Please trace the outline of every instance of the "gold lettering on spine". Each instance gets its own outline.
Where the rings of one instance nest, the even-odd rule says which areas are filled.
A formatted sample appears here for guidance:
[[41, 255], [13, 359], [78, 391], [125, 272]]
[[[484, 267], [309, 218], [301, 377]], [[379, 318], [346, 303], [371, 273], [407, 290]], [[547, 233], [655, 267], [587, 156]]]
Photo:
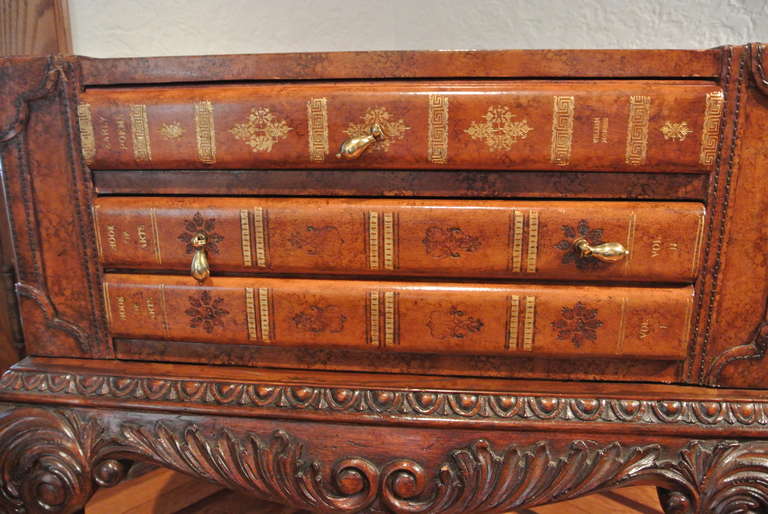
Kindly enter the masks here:
[[717, 150], [719, 135], [719, 130], [724, 101], [723, 93], [720, 91], [708, 93], [706, 96], [704, 117], [702, 131], [699, 162], [703, 165], [708, 166], [712, 165], [715, 161]]
[[535, 273], [537, 269], [538, 241], [539, 239], [539, 215], [538, 211], [530, 211], [529, 216], [528, 247], [527, 252], [527, 267], [526, 271], [529, 273]]
[[533, 347], [535, 326], [535, 303], [536, 299], [535, 296], [526, 296], [525, 301], [525, 314], [523, 340], [523, 351], [532, 351]]
[[592, 140], [594, 144], [601, 143], [608, 143], [608, 117], [592, 117], [593, 125], [593, 129]]
[[395, 218], [393, 213], [383, 213], [383, 242], [384, 264], [384, 268], [387, 270], [393, 270], [395, 262], [395, 249], [394, 244], [395, 222]]
[[524, 213], [521, 211], [514, 211], [513, 215], [512, 234], [512, 272], [521, 272], [522, 258], [522, 254], [524, 218]]
[[134, 157], [137, 162], [147, 162], [152, 160], [151, 148], [149, 132], [149, 128], [146, 105], [140, 104], [130, 105], [131, 130], [133, 145]]
[[378, 212], [368, 212], [368, 236], [369, 242], [368, 246], [369, 266], [371, 270], [379, 270], [379, 216]]
[[449, 100], [448, 96], [431, 94], [429, 98], [428, 129], [428, 160], [433, 163], [444, 164], [447, 162], [448, 150], [448, 132]]
[[379, 346], [380, 342], [379, 334], [380, 328], [380, 293], [377, 291], [369, 293], [369, 343], [372, 345]]
[[156, 260], [158, 263], [162, 263], [162, 259], [161, 254], [159, 233], [157, 220], [156, 209], [152, 208], [150, 211], [150, 218], [152, 226], [154, 242], [154, 251]]
[[638, 166], [645, 163], [647, 150], [648, 127], [650, 112], [651, 97], [647, 96], [631, 96], [629, 100], [629, 112], [627, 134], [626, 155], [625, 159], [627, 164]]
[[249, 216], [247, 208], [240, 211], [241, 225], [241, 240], [243, 260], [243, 265], [248, 267], [252, 266], [252, 258], [251, 235]]
[[256, 248], [256, 262], [258, 267], [267, 267], [266, 234], [265, 214], [263, 208], [257, 206], [254, 210], [255, 240]]
[[551, 142], [551, 163], [561, 166], [565, 166], [569, 164], [572, 144], [573, 126], [575, 106], [575, 100], [573, 96], [553, 96], [553, 103], [552, 137]]
[[87, 165], [91, 165], [94, 160], [96, 152], [95, 138], [90, 105], [86, 103], [78, 104], [77, 111], [82, 152], [83, 158]]
[[518, 345], [519, 321], [520, 299], [520, 295], [513, 295], [509, 297], [509, 305], [508, 324], [507, 339], [505, 347], [507, 349], [517, 349]]
[[250, 340], [258, 340], [258, 333], [256, 325], [255, 298], [254, 288], [245, 288], [246, 307], [247, 323], [248, 335]]
[[268, 343], [272, 342], [272, 338], [270, 320], [270, 311], [269, 288], [258, 288], [259, 317], [262, 340], [262, 342]]
[[391, 346], [396, 344], [396, 293], [392, 292], [385, 292], [384, 295], [385, 312], [384, 331], [384, 342], [385, 346]]
[[327, 106], [327, 102], [326, 98], [312, 98], [307, 103], [308, 127], [308, 138], [310, 161], [323, 161], [329, 152], [328, 137]]
[[195, 104], [195, 119], [196, 135], [198, 158], [202, 163], [211, 164], [216, 162], [215, 132], [214, 123], [214, 114], [213, 104], [209, 101], [200, 101]]

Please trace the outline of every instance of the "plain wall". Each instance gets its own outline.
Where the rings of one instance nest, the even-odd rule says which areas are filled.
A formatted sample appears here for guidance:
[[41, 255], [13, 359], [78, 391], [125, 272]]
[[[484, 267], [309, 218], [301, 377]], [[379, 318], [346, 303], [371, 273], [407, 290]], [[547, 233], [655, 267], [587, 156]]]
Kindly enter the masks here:
[[448, 1], [428, 0], [274, 0], [69, 0], [74, 53], [98, 57], [352, 50], [427, 49], [562, 48], [707, 48], [724, 44], [739, 44], [751, 41], [768, 41], [768, 1], [762, 0], [551, 0], [547, 1], [527, 0]]

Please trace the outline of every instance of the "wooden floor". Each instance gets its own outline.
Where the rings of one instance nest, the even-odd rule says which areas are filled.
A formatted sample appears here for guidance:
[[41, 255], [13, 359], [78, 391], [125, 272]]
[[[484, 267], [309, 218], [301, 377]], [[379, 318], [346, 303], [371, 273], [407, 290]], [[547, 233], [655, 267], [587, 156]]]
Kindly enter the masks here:
[[[158, 469], [124, 482], [114, 488], [99, 490], [85, 508], [85, 514], [175, 514], [305, 514], [306, 512], [247, 497], [169, 470]], [[588, 496], [579, 499], [541, 507], [512, 511], [521, 514], [599, 514], [603, 513], [620, 514], [640, 513], [644, 514], [661, 513], [655, 489], [651, 487], [631, 487]]]

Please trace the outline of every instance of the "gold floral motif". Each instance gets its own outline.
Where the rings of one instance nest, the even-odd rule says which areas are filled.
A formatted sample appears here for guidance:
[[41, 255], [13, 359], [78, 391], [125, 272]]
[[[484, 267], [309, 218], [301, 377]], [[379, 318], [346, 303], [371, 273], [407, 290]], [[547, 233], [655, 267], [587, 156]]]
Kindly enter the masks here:
[[684, 141], [687, 135], [694, 132], [688, 127], [687, 121], [677, 122], [673, 122], [667, 121], [661, 129], [660, 129], [664, 136], [665, 140]]
[[527, 120], [513, 121], [516, 115], [512, 113], [507, 106], [498, 105], [496, 106], [491, 106], [483, 117], [485, 121], [481, 123], [476, 122], [472, 122], [469, 128], [464, 131], [474, 139], [484, 140], [491, 151], [503, 151], [510, 150], [513, 144], [517, 143], [521, 139], [526, 139], [528, 134], [533, 128], [528, 125]]
[[178, 139], [184, 134], [185, 130], [178, 121], [176, 121], [169, 123], [163, 123], [159, 131], [161, 135], [164, 139], [169, 141]]
[[361, 117], [361, 123], [350, 123], [345, 133], [351, 137], [362, 137], [371, 135], [371, 127], [376, 124], [380, 126], [384, 132], [384, 136], [372, 144], [369, 151], [380, 151], [387, 152], [394, 141], [403, 140], [406, 131], [411, 129], [405, 123], [403, 119], [395, 120], [391, 114], [383, 107], [368, 108], [365, 113]]
[[253, 152], [271, 152], [273, 146], [279, 141], [286, 138], [289, 131], [293, 130], [285, 120], [277, 119], [273, 113], [267, 108], [259, 108], [253, 107], [246, 122], [235, 125], [230, 131], [235, 138], [244, 142], [251, 147]]

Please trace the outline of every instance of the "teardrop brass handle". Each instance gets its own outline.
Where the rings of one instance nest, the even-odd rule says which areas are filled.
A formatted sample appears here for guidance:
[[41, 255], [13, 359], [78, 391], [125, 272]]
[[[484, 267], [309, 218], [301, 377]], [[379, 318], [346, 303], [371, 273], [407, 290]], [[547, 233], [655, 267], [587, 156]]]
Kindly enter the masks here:
[[195, 235], [191, 241], [191, 243], [195, 250], [192, 260], [191, 267], [191, 275], [199, 282], [205, 281], [210, 275], [209, 265], [206, 251], [207, 239], [207, 235], [201, 232]]
[[337, 158], [356, 159], [360, 157], [371, 145], [385, 136], [384, 132], [379, 124], [373, 124], [370, 128], [370, 135], [354, 137], [346, 140], [341, 146], [339, 151], [336, 155]]
[[604, 262], [615, 262], [621, 260], [630, 253], [622, 244], [615, 242], [604, 243], [599, 245], [593, 246], [584, 238], [578, 238], [573, 244], [574, 248], [579, 252], [582, 258], [592, 257]]

